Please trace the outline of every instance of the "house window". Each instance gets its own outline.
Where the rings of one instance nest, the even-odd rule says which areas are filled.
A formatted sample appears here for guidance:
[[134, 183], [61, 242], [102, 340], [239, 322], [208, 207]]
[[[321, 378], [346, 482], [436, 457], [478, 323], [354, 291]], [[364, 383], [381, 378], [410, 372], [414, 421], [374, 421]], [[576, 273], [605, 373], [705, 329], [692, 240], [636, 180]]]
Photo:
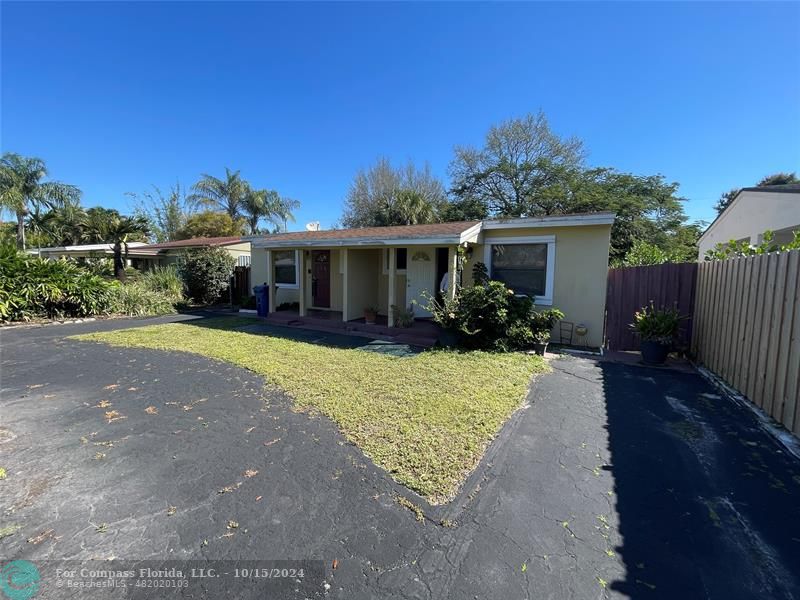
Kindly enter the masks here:
[[503, 282], [517, 294], [531, 296], [538, 305], [552, 305], [555, 257], [555, 238], [548, 235], [535, 238], [515, 238], [487, 240], [485, 252], [485, 262], [489, 270], [491, 278]]
[[274, 259], [275, 281], [276, 285], [283, 287], [296, 287], [298, 284], [298, 268], [297, 251], [293, 250], [275, 250], [273, 253]]
[[[407, 248], [396, 248], [395, 256], [396, 258], [396, 271], [399, 273], [405, 273], [407, 268]], [[389, 264], [388, 260], [389, 254], [389, 249], [384, 250], [383, 269], [384, 274], [388, 274], [389, 268]]]

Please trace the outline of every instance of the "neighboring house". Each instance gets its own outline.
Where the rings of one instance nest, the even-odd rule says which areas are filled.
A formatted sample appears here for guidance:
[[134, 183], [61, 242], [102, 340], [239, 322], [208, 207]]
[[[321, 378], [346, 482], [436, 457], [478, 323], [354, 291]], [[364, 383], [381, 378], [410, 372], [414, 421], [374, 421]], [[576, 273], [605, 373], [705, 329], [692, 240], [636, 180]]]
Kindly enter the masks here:
[[[362, 318], [365, 308], [374, 307], [392, 325], [396, 306], [412, 306], [416, 317], [429, 317], [425, 296], [436, 294], [443, 279], [449, 280], [448, 294], [454, 292], [458, 278], [463, 285], [471, 283], [473, 265], [478, 262], [486, 264], [492, 278], [504, 281], [516, 292], [534, 297], [537, 306], [552, 306], [562, 309], [568, 321], [587, 326], [588, 333], [584, 341], [590, 346], [600, 346], [602, 341], [608, 259], [613, 213], [593, 213], [534, 218], [525, 218], [339, 230], [312, 231], [252, 236], [252, 283], [269, 285], [269, 304], [271, 312], [284, 303], [297, 303], [299, 316], [305, 316], [309, 310], [329, 311], [334, 319], [352, 321]], [[459, 246], [466, 257], [463, 270], [457, 274]]]
[[714, 248], [720, 243], [724, 244], [732, 240], [739, 242], [746, 241], [753, 245], [759, 245], [763, 240], [764, 231], [771, 230], [774, 235], [774, 244], [784, 244], [792, 240], [794, 230], [800, 230], [800, 184], [774, 185], [773, 186], [744, 188], [738, 192], [726, 209], [718, 216], [699, 238], [699, 260], [703, 260], [707, 251]]
[[178, 262], [179, 258], [185, 250], [207, 247], [222, 247], [237, 260], [237, 266], [250, 266], [251, 245], [249, 241], [239, 236], [230, 237], [197, 238], [159, 243], [148, 245], [149, 249], [156, 250], [163, 264], [172, 264]]
[[[182, 253], [187, 250], [205, 247], [222, 247], [237, 260], [237, 266], [250, 266], [250, 242], [240, 237], [230, 237], [198, 238], [153, 244], [149, 244], [142, 242], [129, 242], [127, 253], [127, 266], [131, 266], [139, 270], [147, 270], [156, 265], [164, 265], [177, 263]], [[113, 244], [89, 244], [74, 246], [41, 248], [27, 250], [31, 254], [37, 254], [42, 257], [55, 260], [64, 257], [79, 259], [108, 257], [113, 258]]]
[[[114, 258], [114, 244], [85, 244], [70, 246], [36, 248], [28, 249], [27, 253], [56, 261], [61, 258], [69, 258], [77, 260], [100, 258]], [[129, 242], [127, 255], [126, 266], [146, 270], [159, 263], [158, 251], [152, 249], [146, 242]]]

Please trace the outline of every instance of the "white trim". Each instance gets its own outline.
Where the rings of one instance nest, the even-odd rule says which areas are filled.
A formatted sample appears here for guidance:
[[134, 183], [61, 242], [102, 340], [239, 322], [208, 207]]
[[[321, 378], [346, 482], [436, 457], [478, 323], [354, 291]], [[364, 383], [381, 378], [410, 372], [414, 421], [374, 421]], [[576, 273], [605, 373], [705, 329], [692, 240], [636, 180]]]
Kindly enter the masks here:
[[477, 224], [462, 232], [459, 238], [459, 244], [462, 244], [466, 242], [476, 242], [479, 235], [481, 231], [483, 226], [483, 222], [478, 222]]
[[496, 236], [484, 238], [484, 244], [498, 244], [502, 243], [515, 244], [546, 244], [554, 243], [556, 239], [556, 235], [543, 235], [539, 236], [526, 236], [504, 237]]
[[482, 222], [483, 230], [518, 228], [540, 228], [566, 226], [612, 225], [616, 217], [614, 213], [596, 213], [598, 214], [578, 215], [564, 215], [540, 217], [515, 218], [492, 220], [487, 220]]
[[488, 271], [490, 278], [492, 274], [492, 257], [491, 253], [493, 245], [510, 244], [547, 244], [547, 256], [545, 280], [545, 292], [544, 296], [534, 296], [534, 303], [538, 306], [551, 306], [553, 303], [555, 264], [555, 252], [556, 240], [554, 235], [546, 236], [510, 237], [492, 237], [484, 239], [484, 263]]
[[[387, 248], [382, 250], [382, 275], [389, 275], [389, 261], [388, 256], [392, 248]], [[407, 273], [407, 269], [402, 269], [396, 268], [397, 252], [400, 248], [395, 248], [395, 275], [404, 275]], [[402, 247], [406, 250], [407, 262], [408, 260], [408, 248]]]

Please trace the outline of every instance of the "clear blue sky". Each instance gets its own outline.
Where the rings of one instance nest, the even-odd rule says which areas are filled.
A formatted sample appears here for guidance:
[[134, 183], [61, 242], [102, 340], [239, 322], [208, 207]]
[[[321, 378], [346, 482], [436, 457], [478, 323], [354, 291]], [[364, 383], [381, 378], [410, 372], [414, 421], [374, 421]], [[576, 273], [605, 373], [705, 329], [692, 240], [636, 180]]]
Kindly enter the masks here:
[[339, 217], [343, 198], [355, 172], [383, 154], [396, 161], [427, 162], [444, 180], [454, 144], [480, 144], [490, 124], [542, 108], [559, 134], [582, 137], [589, 151], [589, 164], [645, 174], [661, 173], [680, 184], [691, 217], [710, 220], [715, 199], [728, 188], [750, 185], [772, 171], [800, 170], [800, 3], [448, 4], [76, 3], [59, 4], [2, 2], [2, 150], [44, 157], [54, 178], [77, 184], [84, 190], [84, 204], [130, 208], [124, 192], [144, 190], [149, 184], [193, 183], [202, 171], [221, 176], [224, 166], [240, 169], [249, 181], [303, 201], [297, 225], [316, 219], [328, 226]]

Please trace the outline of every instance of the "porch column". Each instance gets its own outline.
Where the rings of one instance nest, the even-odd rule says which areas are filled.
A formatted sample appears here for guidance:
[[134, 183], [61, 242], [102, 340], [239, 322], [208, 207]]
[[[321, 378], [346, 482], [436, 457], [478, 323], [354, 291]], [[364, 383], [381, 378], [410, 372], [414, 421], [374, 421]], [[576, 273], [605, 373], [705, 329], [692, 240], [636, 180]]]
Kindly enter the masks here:
[[387, 311], [388, 327], [394, 327], [394, 322], [395, 318], [394, 311], [394, 306], [396, 303], [396, 248], [392, 247], [388, 251], [388, 309]]
[[349, 290], [348, 267], [348, 249], [343, 247], [340, 251], [340, 256], [342, 276], [342, 319], [344, 322], [348, 321], [349, 309]]
[[273, 257], [274, 259], [273, 251], [269, 249], [266, 250], [267, 270], [267, 280], [266, 282], [268, 286], [268, 311], [271, 313], [276, 311], [276, 290]]
[[451, 300], [455, 297], [457, 277], [458, 259], [458, 246], [449, 248], [448, 259], [448, 284], [447, 297]]
[[299, 274], [298, 286], [299, 298], [299, 316], [302, 317], [306, 316], [306, 308], [305, 285], [306, 281], [305, 250], [299, 248], [298, 252]]

